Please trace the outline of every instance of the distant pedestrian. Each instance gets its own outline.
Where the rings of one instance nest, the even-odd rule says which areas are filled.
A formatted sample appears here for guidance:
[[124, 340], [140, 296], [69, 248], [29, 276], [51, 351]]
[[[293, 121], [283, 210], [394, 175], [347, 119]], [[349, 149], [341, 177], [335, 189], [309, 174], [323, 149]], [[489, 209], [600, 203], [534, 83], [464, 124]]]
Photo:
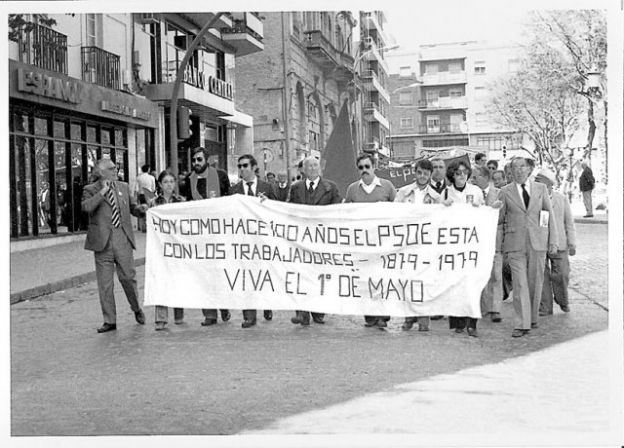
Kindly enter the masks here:
[[[185, 198], [179, 195], [175, 194], [176, 182], [174, 174], [166, 170], [161, 172], [158, 178], [158, 185], [159, 183], [161, 193], [150, 200], [149, 205], [151, 207], [172, 203], [184, 202]], [[159, 331], [164, 329], [168, 321], [168, 307], [157, 305], [155, 308], [155, 330]], [[179, 325], [183, 323], [184, 312], [184, 308], [174, 308], [174, 323]]]
[[591, 169], [586, 161], [581, 162], [581, 166], [583, 170], [580, 177], [579, 182], [580, 191], [582, 192], [583, 201], [586, 209], [586, 215], [583, 217], [588, 218], [593, 217], [592, 192], [594, 188], [595, 184], [595, 180]]
[[[156, 194], [156, 180], [149, 172], [149, 165], [143, 165], [141, 168], [141, 172], [136, 179], [136, 192], [137, 200], [139, 204], [146, 204], [154, 198]], [[140, 216], [138, 219], [138, 227], [141, 232], [146, 233], [146, 227], [145, 216]]]
[[270, 172], [269, 171], [266, 175], [266, 181], [270, 184], [272, 185], [276, 183], [276, 178], [274, 173]]
[[484, 166], [486, 165], [487, 155], [483, 153], [477, 153], [474, 158], [475, 166], [479, 167]]
[[[320, 163], [317, 158], [310, 156], [301, 161], [304, 179], [295, 182], [291, 187], [289, 202], [297, 204], [318, 205], [325, 205], [342, 203], [342, 199], [337, 186], [334, 182], [320, 177]], [[297, 310], [295, 317], [291, 318], [292, 324], [300, 324], [306, 326], [310, 324], [310, 312], [302, 310]], [[318, 313], [312, 312], [312, 320], [318, 324], [324, 324], [324, 313]]]
[[488, 170], [491, 172], [489, 173], [494, 173], [497, 169], [498, 171], [498, 161], [496, 160], [489, 160], [486, 165]]
[[506, 183], [505, 172], [501, 170], [495, 170], [491, 175], [492, 185], [498, 189], [502, 188]]
[[[467, 182], [472, 176], [472, 170], [470, 166], [463, 161], [455, 161], [448, 166], [447, 171], [447, 179], [451, 184], [444, 193], [444, 199], [443, 204], [449, 206], [454, 203], [469, 203], [477, 207], [485, 204], [484, 195], [480, 188]], [[449, 316], [449, 327], [457, 333], [463, 333], [466, 328], [469, 336], [477, 337], [477, 318], [473, 318], [466, 316]], [[477, 165], [475, 169], [482, 167], [487, 171], [484, 162], [481, 166]], [[485, 154], [482, 158], [485, 159]]]
[[136, 320], [142, 326], [145, 322], [145, 316], [139, 304], [137, 284], [135, 277], [134, 258], [132, 253], [135, 248], [134, 235], [130, 219], [131, 214], [137, 215], [146, 210], [148, 205], [137, 205], [130, 193], [128, 184], [116, 180], [117, 172], [115, 164], [109, 159], [98, 160], [93, 171], [96, 182], [85, 186], [83, 190], [82, 210], [88, 214], [89, 225], [84, 248], [94, 252], [99, 297], [105, 323], [97, 331], [101, 333], [116, 330], [116, 309], [113, 291], [114, 287], [113, 276], [116, 268], [118, 278], [123, 288]]
[[[239, 194], [275, 200], [273, 186], [268, 182], [262, 181], [256, 174], [257, 162], [254, 156], [250, 154], [239, 156], [237, 165], [241, 181], [234, 186], [232, 190], [232, 194]], [[256, 325], [257, 313], [256, 309], [246, 309], [242, 311], [243, 317], [242, 328], [247, 328]], [[273, 319], [272, 310], [264, 310], [264, 318], [269, 321]]]
[[435, 194], [431, 193], [433, 198], [437, 202], [441, 202], [441, 196], [447, 186], [446, 179], [446, 164], [444, 160], [440, 158], [434, 158], [430, 160], [432, 168], [430, 179], [430, 187], [434, 190]]
[[[230, 184], [228, 176], [225, 171], [210, 166], [208, 162], [208, 153], [206, 149], [202, 147], [196, 147], [191, 152], [192, 172], [187, 176], [184, 190], [180, 190], [180, 194], [189, 201], [215, 198], [229, 195], [230, 191]], [[203, 326], [209, 326], [217, 323], [217, 309], [201, 309], [205, 320], [200, 324]], [[224, 322], [229, 321], [231, 314], [228, 309], [220, 309], [221, 317]]]
[[290, 186], [288, 185], [287, 178], [287, 172], [279, 172], [277, 176], [278, 176], [278, 180], [274, 187], [275, 189], [275, 196], [278, 201], [286, 202], [288, 198], [290, 190]]
[[542, 169], [537, 175], [535, 180], [546, 185], [551, 198], [553, 212], [552, 216], [557, 230], [558, 238], [557, 243], [558, 251], [554, 254], [547, 254], [544, 275], [544, 281], [540, 306], [540, 315], [548, 315], [553, 314], [553, 299], [560, 307], [562, 311], [569, 313], [568, 288], [570, 269], [569, 256], [574, 256], [576, 252], [576, 231], [569, 201], [564, 195], [554, 190], [552, 186], [556, 185], [556, 176], [551, 170]]
[[[346, 204], [347, 203], [393, 202], [396, 195], [396, 190], [393, 184], [388, 180], [377, 177], [375, 173], [375, 165], [373, 157], [369, 154], [362, 154], [356, 160], [356, 165], [360, 175], [360, 180], [354, 182], [349, 185], [346, 192], [345, 199]], [[390, 319], [390, 316], [377, 315], [375, 316], [364, 316], [366, 328], [376, 326], [380, 328], [387, 328], [387, 323]]]

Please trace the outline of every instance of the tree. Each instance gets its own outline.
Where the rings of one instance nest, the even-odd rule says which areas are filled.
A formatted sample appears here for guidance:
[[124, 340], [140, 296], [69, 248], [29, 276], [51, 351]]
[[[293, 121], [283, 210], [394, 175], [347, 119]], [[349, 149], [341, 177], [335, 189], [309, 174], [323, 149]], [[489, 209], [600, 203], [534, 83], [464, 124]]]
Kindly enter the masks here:
[[9, 30], [8, 36], [10, 40], [17, 42], [21, 34], [26, 34], [32, 31], [37, 24], [43, 25], [49, 27], [51, 27], [57, 24], [56, 20], [50, 17], [46, 14], [31, 14], [31, 20], [27, 19], [25, 14], [9, 14], [8, 18]]

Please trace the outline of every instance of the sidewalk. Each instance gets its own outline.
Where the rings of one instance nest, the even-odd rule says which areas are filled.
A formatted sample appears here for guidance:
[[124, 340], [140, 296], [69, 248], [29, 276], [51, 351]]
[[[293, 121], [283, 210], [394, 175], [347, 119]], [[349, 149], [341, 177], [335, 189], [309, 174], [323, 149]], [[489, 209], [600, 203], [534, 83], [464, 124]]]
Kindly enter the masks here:
[[[10, 303], [13, 304], [25, 300], [64, 289], [70, 288], [95, 279], [95, 267], [93, 253], [84, 249], [84, 241], [85, 236], [79, 240], [69, 243], [10, 253]], [[134, 253], [136, 266], [141, 265], [145, 263], [145, 233], [135, 232], [136, 251]]]

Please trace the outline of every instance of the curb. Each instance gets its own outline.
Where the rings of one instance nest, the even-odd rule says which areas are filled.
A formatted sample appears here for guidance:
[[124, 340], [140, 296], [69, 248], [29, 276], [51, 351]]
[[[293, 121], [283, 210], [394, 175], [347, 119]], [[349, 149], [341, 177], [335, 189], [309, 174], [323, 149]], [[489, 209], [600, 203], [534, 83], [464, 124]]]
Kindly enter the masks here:
[[[76, 275], [69, 278], [50, 283], [10, 294], [10, 304], [12, 305], [17, 303], [53, 293], [62, 290], [72, 288], [96, 279], [96, 274], [95, 270], [90, 272]], [[135, 259], [135, 266], [140, 266], [145, 264], [145, 257]]]
[[608, 224], [608, 220], [607, 219], [599, 218], [575, 218], [574, 221], [575, 223], [586, 224]]

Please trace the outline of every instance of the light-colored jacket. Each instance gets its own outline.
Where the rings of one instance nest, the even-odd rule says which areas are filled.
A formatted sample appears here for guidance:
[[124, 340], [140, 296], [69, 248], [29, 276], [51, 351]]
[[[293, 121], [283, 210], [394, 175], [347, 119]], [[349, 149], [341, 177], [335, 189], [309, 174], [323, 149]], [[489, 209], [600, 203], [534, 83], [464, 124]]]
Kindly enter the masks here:
[[571, 212], [571, 208], [568, 199], [561, 193], [553, 191], [552, 196], [552, 204], [555, 224], [558, 236], [557, 243], [558, 248], [560, 251], [567, 250], [571, 246], [576, 246], [576, 238], [574, 220]]

